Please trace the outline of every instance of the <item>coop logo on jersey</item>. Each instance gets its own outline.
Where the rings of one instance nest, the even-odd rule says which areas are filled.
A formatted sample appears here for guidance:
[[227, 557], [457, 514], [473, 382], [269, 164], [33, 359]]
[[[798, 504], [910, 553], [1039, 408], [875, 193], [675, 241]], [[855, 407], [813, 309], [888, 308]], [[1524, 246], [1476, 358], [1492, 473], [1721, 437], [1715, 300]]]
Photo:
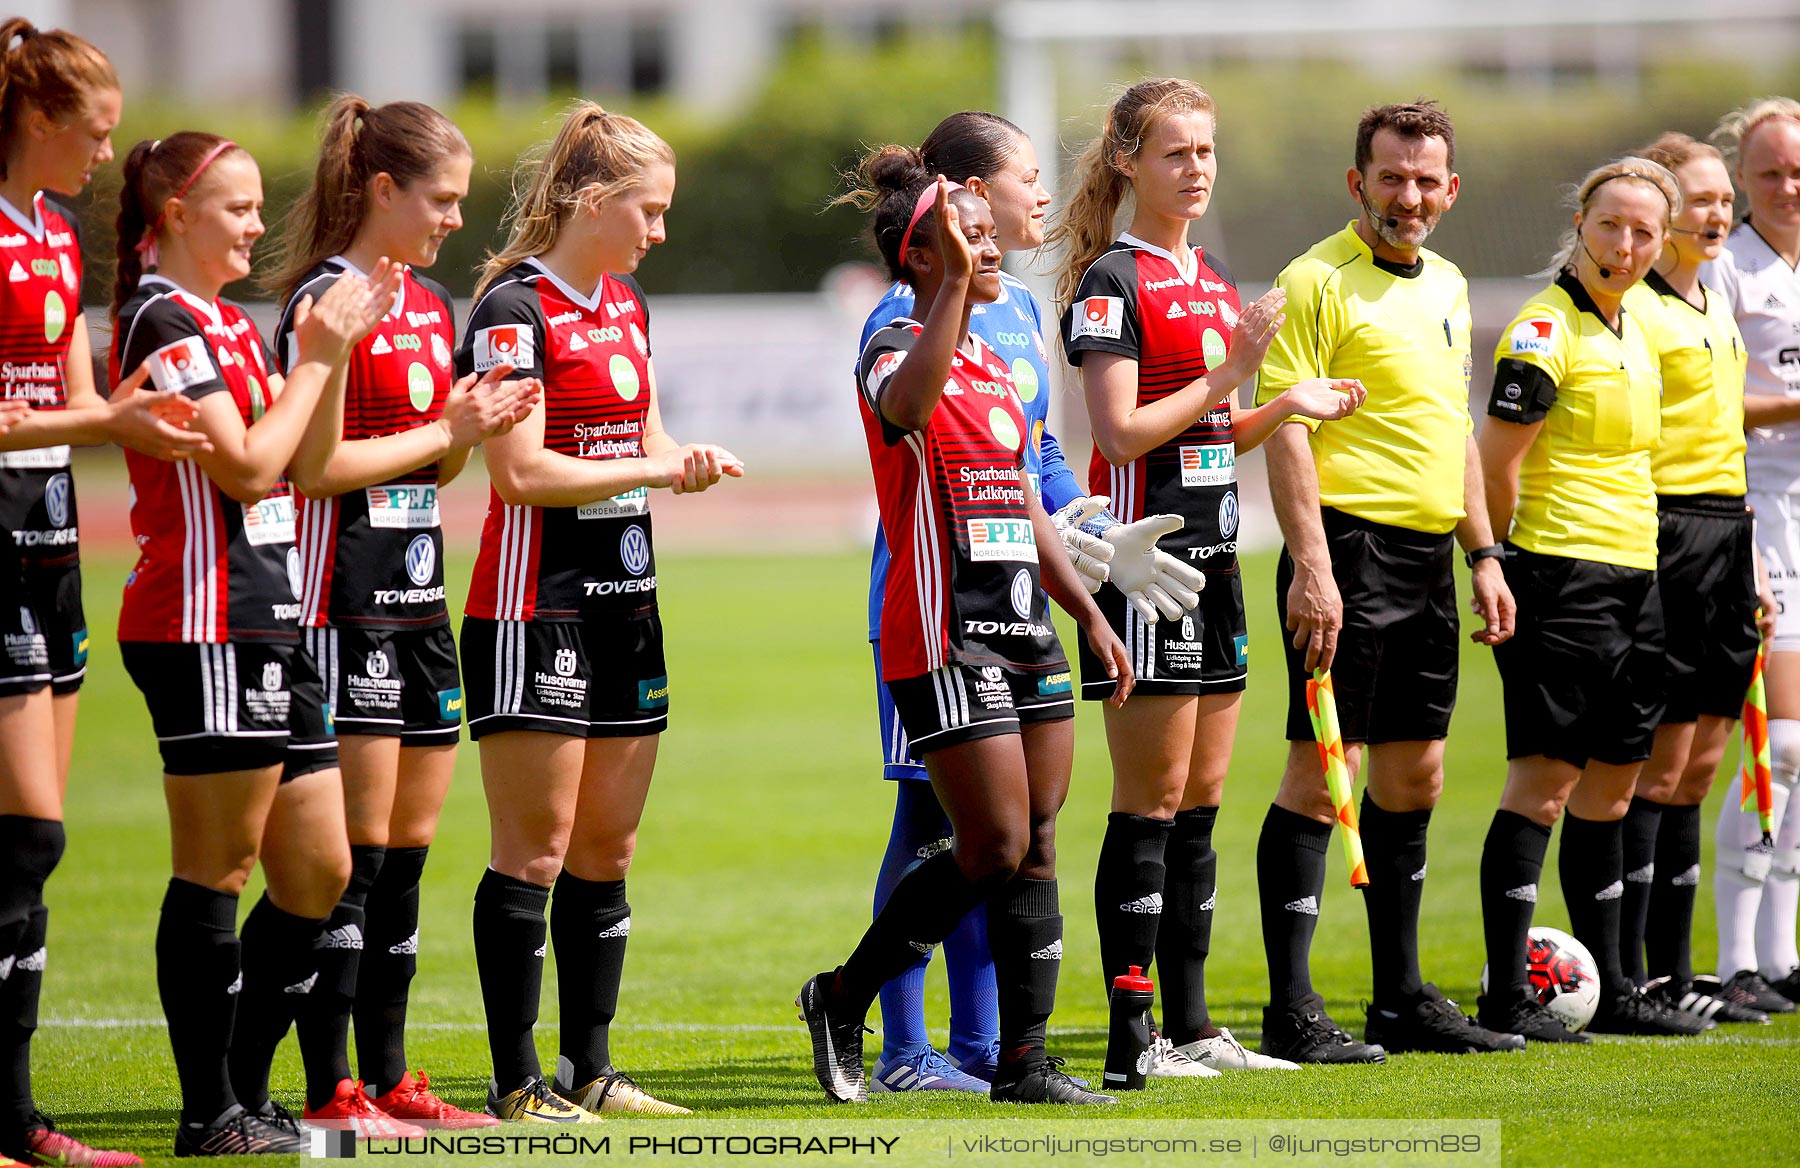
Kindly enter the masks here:
[[1234, 492], [1227, 491], [1221, 499], [1218, 511], [1218, 523], [1222, 538], [1231, 539], [1237, 530], [1239, 519], [1239, 509], [1237, 497]]
[[1179, 447], [1181, 483], [1184, 487], [1215, 486], [1235, 481], [1235, 453], [1232, 445], [1222, 445]]
[[1529, 319], [1521, 322], [1512, 329], [1509, 335], [1510, 352], [1515, 355], [1548, 356], [1554, 347], [1556, 322], [1546, 319]]
[[1034, 531], [1030, 519], [979, 518], [968, 520], [970, 557], [977, 561], [1016, 560], [1037, 562], [1037, 556]]
[[431, 580], [435, 569], [436, 555], [435, 545], [430, 535], [421, 533], [409, 543], [405, 555], [405, 567], [408, 577], [415, 585], [424, 586]]
[[1223, 336], [1215, 329], [1209, 327], [1204, 330], [1202, 338], [1202, 353], [1208, 369], [1215, 369], [1226, 359], [1227, 347]]
[[527, 368], [535, 364], [535, 337], [529, 325], [491, 326], [477, 331], [473, 348], [475, 370], [481, 372], [506, 364], [518, 368]]
[[1023, 619], [1030, 620], [1032, 613], [1032, 602], [1036, 590], [1028, 570], [1020, 569], [1014, 576], [1009, 591], [1009, 599], [1015, 612]]
[[1010, 413], [997, 405], [989, 412], [989, 426], [996, 439], [1009, 450], [1018, 450], [1022, 436], [1017, 425]]
[[279, 692], [282, 688], [282, 667], [280, 663], [271, 661], [264, 664], [261, 671], [261, 688], [266, 692]]
[[577, 655], [573, 649], [563, 648], [557, 650], [554, 656], [554, 668], [557, 675], [564, 677], [569, 677], [574, 675], [577, 665]]
[[1217, 304], [1212, 301], [1190, 301], [1186, 303], [1190, 312], [1196, 315], [1213, 316], [1217, 314]]
[[452, 356], [448, 344], [441, 334], [434, 333], [431, 337], [431, 349], [433, 358], [440, 368], [447, 370], [452, 366]]
[[429, 408], [435, 395], [435, 383], [428, 367], [422, 363], [414, 362], [409, 365], [407, 377], [409, 402], [416, 411], [423, 412]]
[[215, 376], [213, 363], [204, 340], [197, 336], [190, 336], [157, 349], [151, 354], [150, 370], [153, 383], [159, 391], [173, 393], [213, 380]]
[[1086, 337], [1095, 337], [1107, 339], [1119, 339], [1121, 335], [1123, 315], [1123, 298], [1102, 296], [1088, 298], [1074, 305], [1070, 328], [1070, 340]]
[[69, 506], [72, 490], [72, 483], [68, 473], [58, 473], [49, 479], [45, 488], [45, 501], [48, 518], [53, 527], [61, 528], [66, 525], [69, 517]]
[[641, 526], [631, 525], [622, 535], [619, 547], [622, 564], [633, 576], [641, 576], [649, 565], [650, 549], [648, 538]]
[[629, 332], [634, 346], [641, 357], [648, 358], [649, 354], [649, 348], [646, 335], [634, 321], [629, 326]]
[[641, 388], [640, 381], [636, 368], [627, 356], [616, 352], [609, 360], [608, 371], [612, 383], [622, 399], [629, 402], [635, 400]]

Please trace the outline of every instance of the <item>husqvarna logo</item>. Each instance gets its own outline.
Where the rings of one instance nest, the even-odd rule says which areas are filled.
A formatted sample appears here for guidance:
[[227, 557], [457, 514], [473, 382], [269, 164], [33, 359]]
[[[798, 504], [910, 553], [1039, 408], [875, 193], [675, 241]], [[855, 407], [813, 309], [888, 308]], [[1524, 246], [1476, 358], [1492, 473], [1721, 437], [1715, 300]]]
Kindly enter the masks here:
[[642, 574], [648, 566], [650, 555], [649, 541], [643, 529], [636, 525], [631, 525], [623, 534], [620, 544], [620, 553], [623, 566], [634, 576]]
[[414, 584], [422, 586], [428, 583], [433, 576], [436, 555], [434, 543], [428, 534], [420, 534], [410, 542], [405, 555], [405, 565], [408, 576]]
[[564, 677], [572, 676], [576, 672], [577, 658], [574, 649], [557, 649], [554, 658], [554, 668], [557, 674]]

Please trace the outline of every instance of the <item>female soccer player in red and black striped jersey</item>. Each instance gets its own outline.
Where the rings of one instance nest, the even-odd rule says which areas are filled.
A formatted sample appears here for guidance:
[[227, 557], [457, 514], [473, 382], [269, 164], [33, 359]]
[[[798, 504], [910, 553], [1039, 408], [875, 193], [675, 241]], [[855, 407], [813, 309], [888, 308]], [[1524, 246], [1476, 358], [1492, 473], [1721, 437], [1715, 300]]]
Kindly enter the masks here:
[[105, 54], [79, 37], [14, 18], [0, 23], [0, 269], [0, 358], [6, 372], [0, 410], [0, 524], [7, 534], [0, 562], [0, 885], [0, 1076], [0, 1160], [112, 1167], [141, 1163], [134, 1154], [94, 1150], [57, 1131], [35, 1107], [30, 1088], [29, 1054], [47, 956], [44, 884], [64, 850], [63, 804], [88, 637], [81, 603], [77, 513], [69, 446], [117, 441], [163, 457], [190, 453], [205, 444], [205, 436], [179, 429], [196, 411], [136, 389], [145, 378], [141, 370], [108, 402], [96, 390], [81, 292], [83, 268], [76, 214], [57, 199], [80, 193], [96, 167], [112, 159], [110, 135], [122, 112], [119, 80]]
[[870, 336], [858, 368], [863, 420], [890, 559], [883, 603], [881, 669], [915, 756], [921, 758], [953, 831], [953, 843], [904, 874], [845, 964], [806, 981], [797, 1000], [811, 1035], [816, 1077], [834, 1102], [866, 1100], [862, 1022], [878, 991], [985, 900], [998, 997], [1000, 1044], [990, 1098], [1011, 1102], [1112, 1103], [1112, 1097], [1088, 1091], [1063, 1074], [1044, 1048], [1063, 944], [1054, 855], [1055, 819], [1069, 784], [1073, 707], [1067, 666], [1038, 583], [1084, 627], [1093, 651], [1119, 682], [1115, 701], [1124, 702], [1133, 681], [1124, 650], [1081, 583], [1024, 470], [1029, 429], [1008, 365], [969, 329], [973, 307], [997, 301], [1002, 289], [995, 221], [985, 200], [924, 170], [918, 151], [888, 146], [862, 168], [876, 195], [873, 234], [891, 276], [912, 285], [915, 307]]
[[[475, 894], [474, 937], [495, 1072], [487, 1109], [502, 1119], [567, 1123], [591, 1121], [594, 1112], [686, 1113], [645, 1093], [614, 1066], [608, 1044], [631, 919], [624, 885], [669, 703], [649, 515], [650, 488], [697, 491], [744, 472], [740, 460], [717, 445], [680, 445], [662, 430], [643, 293], [630, 274], [666, 233], [664, 219], [676, 185], [674, 155], [661, 138], [633, 119], [581, 102], [570, 112], [512, 212], [511, 238], [484, 268], [457, 366], [462, 375], [508, 367], [545, 384], [543, 406], [485, 446], [493, 492], [466, 610], [462, 647], [471, 736], [478, 740], [491, 823], [491, 862]], [[554, 1091], [543, 1080], [534, 1043], [551, 884], [562, 1037]]]
[[[292, 361], [295, 308], [349, 274], [367, 272], [384, 255], [405, 266], [399, 299], [352, 355], [342, 384], [329, 387], [289, 470], [300, 496], [297, 532], [302, 578], [300, 626], [323, 680], [338, 735], [352, 860], [351, 881], [327, 923], [319, 976], [300, 1012], [298, 1030], [307, 1081], [306, 1122], [381, 1137], [393, 1135], [382, 1116], [444, 1129], [491, 1126], [499, 1120], [453, 1107], [430, 1091], [428, 1077], [405, 1064], [404, 1029], [409, 985], [417, 965], [420, 878], [454, 766], [463, 695], [444, 595], [443, 545], [436, 492], [462, 469], [473, 446], [530, 411], [538, 391], [535, 381], [495, 384], [505, 369], [453, 379], [454, 321], [450, 294], [419, 271], [434, 264], [443, 238], [459, 227], [473, 159], [463, 135], [444, 115], [420, 103], [399, 102], [377, 107], [346, 93], [329, 107], [318, 169], [282, 233], [282, 258], [269, 282], [287, 303], [274, 340], [279, 363]], [[354, 1006], [360, 1080], [351, 1077], [346, 1045]]]
[[[1359, 382], [1304, 379], [1264, 406], [1242, 411], [1230, 400], [1233, 389], [1251, 379], [1284, 318], [1279, 289], [1243, 309], [1234, 282], [1217, 257], [1187, 243], [1188, 225], [1206, 213], [1216, 173], [1214, 103], [1191, 81], [1158, 78], [1133, 85], [1109, 109], [1104, 133], [1084, 151], [1077, 165], [1076, 188], [1048, 241], [1066, 246], [1058, 286], [1068, 358], [1079, 367], [1095, 439], [1090, 491], [1110, 495], [1119, 518], [1127, 523], [1164, 511], [1185, 525], [1164, 540], [1166, 550], [1207, 573], [1208, 583], [1193, 614], [1129, 605], [1115, 587], [1100, 590], [1100, 607], [1132, 650], [1139, 695], [1130, 705], [1105, 711], [1114, 768], [1114, 797], [1095, 881], [1104, 977], [1108, 980], [1156, 957], [1163, 985], [1164, 1029], [1154, 1049], [1152, 1075], [1187, 1076], [1294, 1065], [1250, 1052], [1211, 1021], [1204, 997], [1204, 961], [1209, 951], [1216, 866], [1212, 835], [1246, 681], [1247, 635], [1236, 552], [1239, 515], [1234, 456], [1261, 443], [1288, 416], [1335, 419], [1353, 412], [1364, 396]], [[1089, 700], [1107, 697], [1115, 684], [1084, 656], [1082, 694]], [[1128, 192], [1136, 202], [1128, 232], [1114, 240], [1113, 218]]]
[[[348, 278], [296, 310], [295, 356], [284, 379], [248, 315], [219, 295], [226, 284], [249, 275], [253, 243], [263, 234], [261, 177], [253, 159], [232, 142], [208, 133], [186, 132], [135, 145], [125, 163], [118, 218], [119, 260], [114, 302], [114, 373], [146, 361], [159, 390], [198, 402], [195, 425], [212, 448], [175, 465], [128, 453], [139, 559], [125, 586], [118, 629], [124, 663], [146, 698], [162, 755], [174, 863], [157, 933], [157, 973], [183, 1096], [177, 1155], [295, 1152], [306, 1146], [292, 1120], [266, 1096], [269, 1062], [316, 970], [314, 943], [348, 879], [350, 861], [336, 752], [317, 669], [299, 643], [299, 554], [293, 543], [294, 504], [284, 475], [325, 388], [398, 292], [400, 271], [381, 261], [371, 280]], [[237, 898], [260, 856], [269, 889], [236, 933]]]

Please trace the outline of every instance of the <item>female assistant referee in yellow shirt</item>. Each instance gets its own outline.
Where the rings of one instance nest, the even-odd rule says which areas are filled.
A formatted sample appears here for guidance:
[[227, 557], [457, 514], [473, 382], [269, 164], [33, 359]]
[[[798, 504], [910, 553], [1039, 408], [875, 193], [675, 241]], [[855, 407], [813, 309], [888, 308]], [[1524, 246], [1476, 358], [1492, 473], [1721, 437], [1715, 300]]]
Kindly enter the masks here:
[[1504, 570], [1518, 607], [1515, 637], [1494, 649], [1503, 684], [1509, 766], [1505, 789], [1484, 846], [1480, 881], [1489, 965], [1489, 990], [1480, 1000], [1480, 1025], [1537, 1041], [1581, 1043], [1530, 996], [1525, 945], [1552, 825], [1567, 804], [1560, 869], [1573, 932], [1594, 953], [1602, 995], [1591, 1029], [1610, 1033], [1693, 1034], [1710, 1024], [1647, 999], [1620, 968], [1619, 929], [1623, 874], [1621, 822], [1659, 720], [1664, 652], [1663, 614], [1656, 582], [1658, 519], [1651, 469], [1662, 391], [1656, 343], [1623, 300], [1661, 255], [1681, 200], [1677, 182], [1664, 166], [1629, 156], [1592, 171], [1577, 188], [1575, 223], [1554, 266], [1555, 282], [1528, 300], [1500, 340], [1487, 422], [1479, 438], [1490, 517], [1497, 532], [1509, 532]]

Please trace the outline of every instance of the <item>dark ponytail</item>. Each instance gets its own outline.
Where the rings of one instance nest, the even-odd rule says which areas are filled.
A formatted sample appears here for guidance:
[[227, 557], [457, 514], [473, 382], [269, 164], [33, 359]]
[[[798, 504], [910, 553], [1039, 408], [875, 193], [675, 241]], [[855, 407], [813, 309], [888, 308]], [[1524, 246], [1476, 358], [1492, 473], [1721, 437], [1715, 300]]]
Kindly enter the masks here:
[[285, 302], [308, 272], [320, 262], [349, 248], [368, 216], [370, 183], [383, 172], [403, 187], [430, 174], [444, 159], [471, 154], [466, 138], [448, 118], [428, 105], [407, 100], [374, 107], [358, 95], [340, 94], [326, 110], [319, 159], [312, 184], [290, 210], [277, 233], [275, 262], [262, 284]]
[[[123, 167], [119, 209], [116, 221], [117, 264], [111, 314], [115, 321], [121, 307], [135, 289], [145, 268], [144, 249], [154, 244], [151, 233], [158, 224], [164, 207], [196, 174], [200, 167], [216, 157], [227, 139], [205, 132], [183, 131], [164, 139], [140, 141], [129, 150]], [[231, 145], [226, 153], [240, 148]]]
[[[869, 231], [873, 244], [885, 263], [891, 279], [903, 281], [907, 279], [900, 248], [914, 207], [921, 193], [934, 180], [935, 172], [929, 171], [919, 150], [901, 145], [887, 145], [872, 151], [846, 178], [852, 188], [832, 201], [832, 205], [846, 204], [874, 213]], [[935, 211], [928, 209], [913, 231], [916, 238], [929, 240], [934, 224]]]

